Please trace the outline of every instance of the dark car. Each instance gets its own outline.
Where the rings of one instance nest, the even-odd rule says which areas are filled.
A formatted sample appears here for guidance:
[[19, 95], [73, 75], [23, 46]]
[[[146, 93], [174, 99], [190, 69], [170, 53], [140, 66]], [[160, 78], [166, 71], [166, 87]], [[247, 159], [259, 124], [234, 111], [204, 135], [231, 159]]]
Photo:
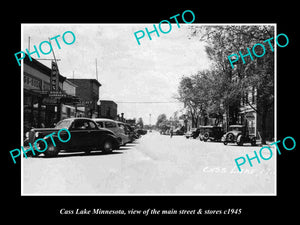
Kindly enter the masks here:
[[[46, 139], [48, 146], [47, 150], [43, 152], [46, 157], [56, 157], [61, 150], [70, 151], [84, 151], [88, 153], [92, 150], [96, 150], [100, 149], [105, 153], [110, 153], [114, 150], [119, 149], [119, 143], [116, 136], [112, 131], [98, 127], [96, 123], [92, 120], [87, 118], [70, 118], [59, 121], [54, 128], [34, 128], [30, 130], [27, 134], [28, 138], [24, 142], [30, 143], [33, 145], [35, 140], [41, 138]], [[60, 142], [56, 134], [49, 137], [48, 135], [54, 132], [58, 131], [63, 128], [68, 129], [71, 135], [70, 140], [66, 143]], [[61, 132], [60, 136], [62, 137], [68, 133]], [[51, 138], [51, 137], [54, 139], [55, 147]], [[40, 146], [40, 149], [44, 149], [44, 146]], [[41, 144], [45, 145], [42, 141]]]
[[229, 127], [229, 131], [225, 134], [224, 134], [222, 138], [222, 142], [226, 145], [229, 143], [237, 143], [237, 145], [243, 145], [243, 143], [251, 143], [252, 147], [256, 145], [256, 136], [254, 135], [249, 135], [249, 132], [246, 126], [242, 125], [232, 125], [230, 126]]
[[186, 132], [185, 136], [187, 139], [190, 138], [196, 139], [199, 135], [200, 131], [200, 129], [198, 128], [192, 128], [190, 131]]
[[184, 132], [182, 128], [177, 128], [173, 130], [173, 135], [184, 135]]
[[147, 134], [147, 130], [141, 129], [136, 129], [135, 132], [139, 135], [143, 135]]
[[199, 138], [201, 141], [209, 141], [207, 140], [214, 141], [220, 141], [224, 133], [222, 127], [214, 126], [201, 126], [199, 127], [200, 131]]

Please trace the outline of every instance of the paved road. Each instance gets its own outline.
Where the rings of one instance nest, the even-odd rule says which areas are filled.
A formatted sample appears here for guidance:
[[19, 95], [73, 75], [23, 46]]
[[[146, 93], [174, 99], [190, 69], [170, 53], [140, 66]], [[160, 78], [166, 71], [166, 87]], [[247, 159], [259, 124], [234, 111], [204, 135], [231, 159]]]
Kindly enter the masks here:
[[[106, 155], [99, 152], [92, 152], [89, 156], [82, 153], [62, 153], [56, 158], [45, 158], [41, 156], [37, 158], [23, 158], [22, 168], [23, 186], [23, 194], [52, 195], [83, 195], [88, 194], [92, 195], [111, 194], [174, 194], [209, 195], [262, 194], [275, 194], [275, 155], [268, 161], [261, 160], [260, 164], [253, 160], [253, 168], [246, 164], [242, 166], [243, 171], [239, 173], [233, 159], [247, 154], [254, 156], [253, 150], [259, 152], [260, 146], [253, 147], [247, 144], [243, 146], [229, 145], [225, 146], [221, 143], [207, 142], [201, 142], [197, 140], [186, 139], [182, 136], [167, 137], [156, 132], [152, 132], [142, 137], [133, 144], [129, 144], [112, 154]], [[267, 151], [264, 158], [268, 157]]]

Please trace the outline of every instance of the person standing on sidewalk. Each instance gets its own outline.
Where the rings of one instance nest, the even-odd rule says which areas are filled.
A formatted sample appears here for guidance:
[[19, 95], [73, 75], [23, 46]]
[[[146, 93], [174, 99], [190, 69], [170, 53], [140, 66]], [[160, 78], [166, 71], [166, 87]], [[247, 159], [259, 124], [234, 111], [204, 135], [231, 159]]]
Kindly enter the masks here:
[[170, 132], [170, 138], [172, 138], [173, 134], [173, 129], [171, 127]]

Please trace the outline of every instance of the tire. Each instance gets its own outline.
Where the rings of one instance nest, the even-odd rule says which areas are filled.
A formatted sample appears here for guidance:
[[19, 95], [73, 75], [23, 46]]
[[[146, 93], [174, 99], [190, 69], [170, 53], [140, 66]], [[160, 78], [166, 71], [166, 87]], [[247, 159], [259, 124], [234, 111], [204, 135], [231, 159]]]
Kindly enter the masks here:
[[228, 142], [233, 142], [234, 138], [234, 135], [232, 133], [228, 133], [230, 134], [227, 134], [226, 139]]
[[243, 144], [243, 139], [242, 135], [239, 135], [236, 140], [236, 142], [238, 146], [242, 146]]
[[103, 144], [102, 151], [103, 153], [107, 154], [112, 153], [113, 149], [113, 141], [110, 139], [106, 139]]
[[256, 146], [256, 138], [255, 137], [251, 139], [251, 146]]
[[59, 153], [60, 149], [59, 151], [58, 147], [54, 146], [53, 144], [49, 144], [47, 149], [44, 153], [45, 157], [56, 157]]
[[206, 132], [204, 135], [203, 139], [205, 143], [209, 138], [209, 133]]

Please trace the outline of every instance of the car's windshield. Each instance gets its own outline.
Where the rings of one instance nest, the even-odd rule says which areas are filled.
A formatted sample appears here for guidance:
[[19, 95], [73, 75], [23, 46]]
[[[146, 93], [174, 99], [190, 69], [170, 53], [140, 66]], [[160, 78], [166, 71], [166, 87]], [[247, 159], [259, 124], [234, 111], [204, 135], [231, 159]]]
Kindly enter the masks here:
[[63, 121], [59, 121], [56, 125], [55, 128], [56, 128], [60, 129], [65, 128], [69, 129], [70, 125], [71, 125], [72, 121], [68, 120], [61, 120]]

